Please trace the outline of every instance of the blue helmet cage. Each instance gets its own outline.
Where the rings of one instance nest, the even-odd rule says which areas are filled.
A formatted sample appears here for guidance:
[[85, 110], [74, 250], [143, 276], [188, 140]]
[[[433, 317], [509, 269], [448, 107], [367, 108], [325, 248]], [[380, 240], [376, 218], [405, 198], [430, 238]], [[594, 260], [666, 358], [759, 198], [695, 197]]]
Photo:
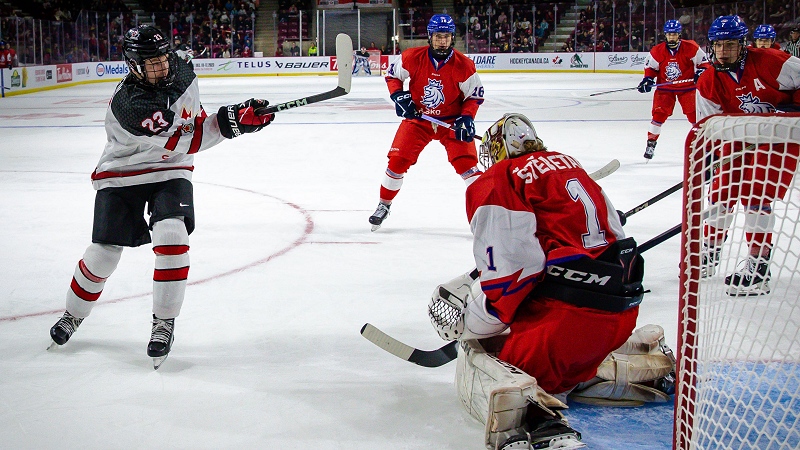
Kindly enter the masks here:
[[[446, 58], [450, 54], [455, 42], [455, 34], [456, 28], [455, 23], [449, 15], [445, 14], [436, 14], [431, 17], [427, 27], [428, 42], [432, 52], [436, 58]], [[435, 33], [449, 33], [452, 37], [451, 43], [449, 48], [443, 51], [433, 49], [432, 36]]]
[[776, 32], [773, 26], [768, 24], [762, 24], [755, 29], [753, 33], [753, 39], [776, 39]]
[[[737, 69], [746, 54], [745, 39], [748, 34], [748, 28], [742, 19], [737, 15], [730, 15], [726, 16], [721, 16], [714, 20], [708, 30], [709, 52], [710, 58], [716, 69], [720, 71], [732, 71]], [[740, 49], [738, 57], [733, 63], [726, 64], [722, 64], [717, 61], [713, 45], [714, 42], [721, 40], [738, 40], [740, 44]]]

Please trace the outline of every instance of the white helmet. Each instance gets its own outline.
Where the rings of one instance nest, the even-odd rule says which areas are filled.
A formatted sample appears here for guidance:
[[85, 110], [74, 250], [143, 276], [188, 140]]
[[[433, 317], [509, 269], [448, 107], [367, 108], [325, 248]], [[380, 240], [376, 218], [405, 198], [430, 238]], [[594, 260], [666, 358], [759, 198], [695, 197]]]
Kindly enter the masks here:
[[547, 150], [542, 141], [538, 136], [533, 126], [528, 118], [521, 114], [515, 113], [504, 114], [500, 120], [491, 125], [484, 135], [481, 143], [479, 157], [481, 165], [486, 169], [497, 162], [533, 152]]

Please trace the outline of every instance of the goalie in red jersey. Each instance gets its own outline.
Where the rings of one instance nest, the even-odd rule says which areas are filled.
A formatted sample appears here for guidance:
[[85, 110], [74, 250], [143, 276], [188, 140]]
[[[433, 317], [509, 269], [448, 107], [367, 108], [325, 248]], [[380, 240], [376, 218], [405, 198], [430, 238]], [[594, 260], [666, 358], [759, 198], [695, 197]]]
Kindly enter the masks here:
[[[672, 113], [677, 100], [690, 123], [695, 124], [695, 87], [693, 81], [696, 71], [701, 71], [708, 67], [706, 53], [692, 40], [681, 39], [682, 25], [676, 20], [667, 20], [664, 25], [665, 41], [652, 48], [646, 62], [644, 77], [637, 88], [640, 93], [650, 92], [656, 84], [662, 85], [657, 87], [653, 97], [651, 126], [648, 131], [646, 148], [644, 156], [648, 160], [653, 158], [657, 140], [660, 135], [662, 125]], [[665, 83], [675, 83], [663, 85]]]
[[[701, 272], [703, 276], [713, 275], [720, 258], [720, 245], [726, 239], [727, 228], [733, 220], [734, 207], [738, 201], [746, 208], [745, 233], [750, 255], [742, 262], [740, 270], [725, 277], [728, 294], [734, 296], [764, 295], [770, 292], [769, 284], [773, 218], [771, 205], [773, 200], [784, 197], [797, 166], [799, 149], [796, 143], [771, 149], [768, 145], [755, 148], [739, 143], [721, 148], [715, 158], [736, 157], [715, 170], [709, 195], [712, 207], [704, 229], [707, 243], [703, 256]], [[697, 120], [719, 113], [743, 113], [748, 114], [771, 113], [781, 110], [797, 110], [800, 103], [800, 59], [768, 48], [745, 47], [748, 27], [739, 16], [719, 16], [711, 25], [708, 32], [713, 68], [704, 72], [698, 79], [696, 96]]]
[[[566, 397], [597, 404], [638, 405], [648, 401], [670, 401], [666, 393], [653, 387], [655, 382], [669, 377], [675, 363], [662, 351], [663, 328], [649, 324], [633, 333], [644, 291], [641, 284], [644, 268], [634, 240], [625, 236], [619, 214], [599, 186], [571, 156], [547, 149], [528, 119], [520, 114], [507, 114], [487, 130], [481, 145], [480, 160], [488, 169], [466, 189], [467, 213], [473, 235], [473, 251], [477, 269], [437, 287], [428, 308], [433, 327], [444, 340], [460, 339], [456, 383], [461, 403], [473, 417], [486, 424], [485, 444], [489, 449], [546, 448], [582, 448], [581, 435], [568, 425], [558, 410], [566, 408]], [[617, 380], [615, 366], [624, 360], [626, 376]]]
[[[380, 202], [375, 212], [369, 219], [373, 231], [377, 230], [388, 216], [390, 206], [400, 189], [405, 175], [409, 168], [416, 163], [421, 152], [431, 141], [438, 140], [445, 148], [449, 162], [468, 186], [480, 172], [477, 166], [477, 153], [474, 141], [475, 131], [474, 118], [483, 99], [483, 87], [472, 60], [453, 48], [455, 36], [455, 24], [452, 18], [445, 14], [436, 14], [431, 18], [427, 28], [429, 45], [406, 50], [389, 68], [386, 79], [391, 99], [395, 103], [397, 115], [404, 118], [397, 131], [388, 154], [388, 164], [380, 190]], [[422, 113], [453, 125], [454, 131], [419, 118]], [[403, 89], [408, 79], [408, 90]]]

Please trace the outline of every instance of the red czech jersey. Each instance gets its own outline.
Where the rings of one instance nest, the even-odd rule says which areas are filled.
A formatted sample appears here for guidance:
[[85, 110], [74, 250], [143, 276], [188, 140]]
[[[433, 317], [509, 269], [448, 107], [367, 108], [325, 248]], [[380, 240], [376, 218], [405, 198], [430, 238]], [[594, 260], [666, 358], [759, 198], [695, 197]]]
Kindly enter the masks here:
[[800, 87], [800, 59], [772, 49], [748, 48], [738, 72], [725, 72], [714, 69], [705, 71], [698, 80], [696, 98], [697, 121], [714, 114], [723, 113], [768, 113], [775, 112], [778, 105], [799, 104], [796, 92]]
[[[646, 61], [644, 75], [655, 79], [657, 84], [693, 79], [695, 72], [699, 66], [708, 66], [708, 59], [706, 54], [694, 40], [680, 40], [676, 50], [671, 51], [664, 41], [652, 48]], [[680, 92], [694, 89], [694, 83], [686, 82], [672, 86], [670, 85], [657, 87], [661, 90]]]
[[602, 190], [572, 157], [557, 152], [545, 151], [496, 163], [469, 186], [466, 192], [467, 214], [474, 237], [473, 251], [477, 266], [481, 273], [482, 290], [501, 321], [511, 323], [517, 308], [542, 277], [547, 266], [586, 256], [596, 258], [617, 240], [625, 237], [617, 212]]
[[453, 119], [463, 115], [475, 117], [479, 106], [483, 101], [484, 89], [472, 60], [460, 52], [453, 50], [451, 56], [440, 63], [430, 55], [428, 46], [411, 48], [405, 51], [390, 66], [385, 79], [390, 93], [403, 89], [405, 80], [409, 79], [409, 90], [415, 103], [422, 113], [443, 120]]

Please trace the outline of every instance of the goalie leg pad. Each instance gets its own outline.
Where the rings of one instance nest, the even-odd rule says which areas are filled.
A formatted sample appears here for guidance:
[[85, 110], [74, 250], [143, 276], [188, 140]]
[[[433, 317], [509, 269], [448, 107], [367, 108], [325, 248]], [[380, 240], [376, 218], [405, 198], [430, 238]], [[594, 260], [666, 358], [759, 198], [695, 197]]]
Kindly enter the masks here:
[[538, 385], [535, 379], [520, 369], [495, 357], [483, 347], [482, 341], [472, 340], [463, 340], [459, 348], [456, 372], [456, 385], [461, 404], [470, 415], [485, 425], [485, 443], [488, 449], [496, 449], [497, 445], [512, 436], [528, 431], [526, 423], [533, 417], [540, 418], [559, 419], [563, 418], [557, 410], [566, 409], [566, 405], [542, 390]]
[[598, 368], [596, 377], [587, 382], [579, 384], [570, 395], [570, 399], [580, 402], [604, 406], [640, 406], [647, 402], [667, 402], [671, 400], [669, 395], [656, 387], [663, 385], [664, 379], [674, 379], [675, 361], [671, 351], [664, 343], [663, 327], [651, 324], [637, 329], [623, 346], [611, 353]]

